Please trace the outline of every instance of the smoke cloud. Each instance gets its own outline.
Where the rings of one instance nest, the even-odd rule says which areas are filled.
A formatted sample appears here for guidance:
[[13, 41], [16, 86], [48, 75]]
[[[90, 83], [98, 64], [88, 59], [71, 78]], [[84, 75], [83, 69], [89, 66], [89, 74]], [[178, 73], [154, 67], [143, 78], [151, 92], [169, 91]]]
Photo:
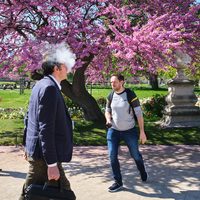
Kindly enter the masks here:
[[70, 51], [69, 46], [67, 49], [66, 46], [67, 46], [66, 43], [62, 42], [64, 43], [57, 44], [56, 47], [56, 59], [58, 63], [61, 63], [65, 65], [66, 67], [67, 65], [68, 71], [67, 70], [68, 74], [70, 72], [72, 68], [75, 64], [76, 55]]
[[62, 43], [54, 45], [51, 44], [51, 45], [45, 47], [46, 51], [47, 50], [43, 55], [43, 62], [50, 61], [50, 62], [63, 64], [68, 68], [67, 73], [68, 73], [73, 69], [71, 68], [75, 65], [76, 59], [76, 55], [70, 51], [70, 47], [64, 42], [62, 42]]

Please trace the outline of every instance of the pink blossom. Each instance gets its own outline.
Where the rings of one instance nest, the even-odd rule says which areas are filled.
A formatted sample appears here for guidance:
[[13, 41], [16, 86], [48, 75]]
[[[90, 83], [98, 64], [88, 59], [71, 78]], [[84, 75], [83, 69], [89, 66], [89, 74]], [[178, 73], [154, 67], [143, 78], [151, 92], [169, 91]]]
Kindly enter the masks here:
[[[76, 54], [77, 58], [76, 63], [73, 70], [84, 66], [84, 70], [87, 75], [89, 80], [102, 82], [104, 74], [108, 74], [112, 71], [124, 71], [126, 66], [126, 71], [133, 74], [150, 72], [156, 75], [158, 67], [166, 70], [166, 66], [170, 65], [175, 67], [177, 66], [174, 62], [174, 52], [176, 49], [185, 50], [192, 58], [191, 69], [194, 74], [194, 68], [192, 67], [195, 62], [199, 63], [200, 49], [199, 41], [200, 39], [200, 19], [196, 13], [200, 8], [200, 4], [191, 5], [195, 0], [177, 1], [154, 0], [138, 2], [137, 4], [128, 1], [126, 6], [122, 0], [93, 0], [89, 1], [85, 0], [78, 1], [70, 0], [53, 0], [49, 1], [35, 0], [27, 1], [25, 5], [22, 1], [8, 1], [6, 0], [1, 3], [0, 18], [1, 22], [0, 27], [1, 36], [0, 41], [0, 62], [3, 66], [0, 70], [0, 76], [5, 76], [9, 73], [12, 76], [18, 72], [18, 68], [23, 66], [25, 72], [41, 68], [41, 64], [42, 54], [54, 44], [64, 42], [70, 45], [72, 52]], [[119, 65], [115, 66], [116, 60]]]

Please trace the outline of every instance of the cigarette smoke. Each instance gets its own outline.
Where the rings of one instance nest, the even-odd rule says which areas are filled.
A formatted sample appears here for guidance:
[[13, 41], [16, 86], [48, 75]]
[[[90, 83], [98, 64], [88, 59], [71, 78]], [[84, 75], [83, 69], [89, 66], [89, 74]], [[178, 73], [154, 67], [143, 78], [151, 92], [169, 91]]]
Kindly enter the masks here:
[[62, 42], [64, 43], [57, 44], [56, 47], [56, 59], [58, 63], [61, 63], [65, 65], [66, 67], [67, 65], [68, 71], [67, 70], [68, 74], [70, 72], [72, 68], [75, 64], [76, 55], [70, 51], [69, 46], [67, 49], [66, 46], [67, 46], [66, 43]]
[[63, 43], [57, 44], [55, 45], [51, 44], [45, 47], [47, 51], [48, 48], [48, 51], [43, 54], [43, 62], [48, 60], [49, 61], [53, 61], [51, 62], [63, 64], [68, 68], [67, 73], [68, 73], [73, 69], [71, 68], [75, 65], [76, 59], [76, 55], [70, 51], [70, 47], [65, 42], [61, 42]]

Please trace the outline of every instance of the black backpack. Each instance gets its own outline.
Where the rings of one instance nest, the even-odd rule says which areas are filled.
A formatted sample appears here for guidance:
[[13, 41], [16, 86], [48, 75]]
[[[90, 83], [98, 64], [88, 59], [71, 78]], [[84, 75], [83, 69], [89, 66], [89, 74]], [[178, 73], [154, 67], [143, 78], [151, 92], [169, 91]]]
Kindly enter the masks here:
[[[127, 99], [130, 105], [129, 110], [129, 115], [131, 110], [132, 109], [134, 116], [135, 121], [137, 121], [137, 118], [135, 114], [134, 108], [132, 107], [131, 100], [131, 90], [127, 88], [125, 88], [125, 92], [127, 93]], [[111, 108], [111, 104], [113, 97], [114, 91], [111, 91], [109, 97], [108, 108]]]

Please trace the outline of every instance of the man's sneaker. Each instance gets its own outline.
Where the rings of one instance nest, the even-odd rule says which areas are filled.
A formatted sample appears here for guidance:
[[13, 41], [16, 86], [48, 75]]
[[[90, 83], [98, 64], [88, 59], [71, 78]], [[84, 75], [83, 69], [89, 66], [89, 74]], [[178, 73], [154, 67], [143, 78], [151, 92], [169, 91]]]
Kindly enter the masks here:
[[147, 182], [149, 178], [149, 176], [147, 172], [146, 173], [146, 168], [144, 171], [140, 171], [141, 178], [143, 182]]
[[115, 192], [123, 188], [123, 184], [120, 184], [116, 182], [115, 183], [107, 189], [109, 190], [107, 191], [111, 192]]

